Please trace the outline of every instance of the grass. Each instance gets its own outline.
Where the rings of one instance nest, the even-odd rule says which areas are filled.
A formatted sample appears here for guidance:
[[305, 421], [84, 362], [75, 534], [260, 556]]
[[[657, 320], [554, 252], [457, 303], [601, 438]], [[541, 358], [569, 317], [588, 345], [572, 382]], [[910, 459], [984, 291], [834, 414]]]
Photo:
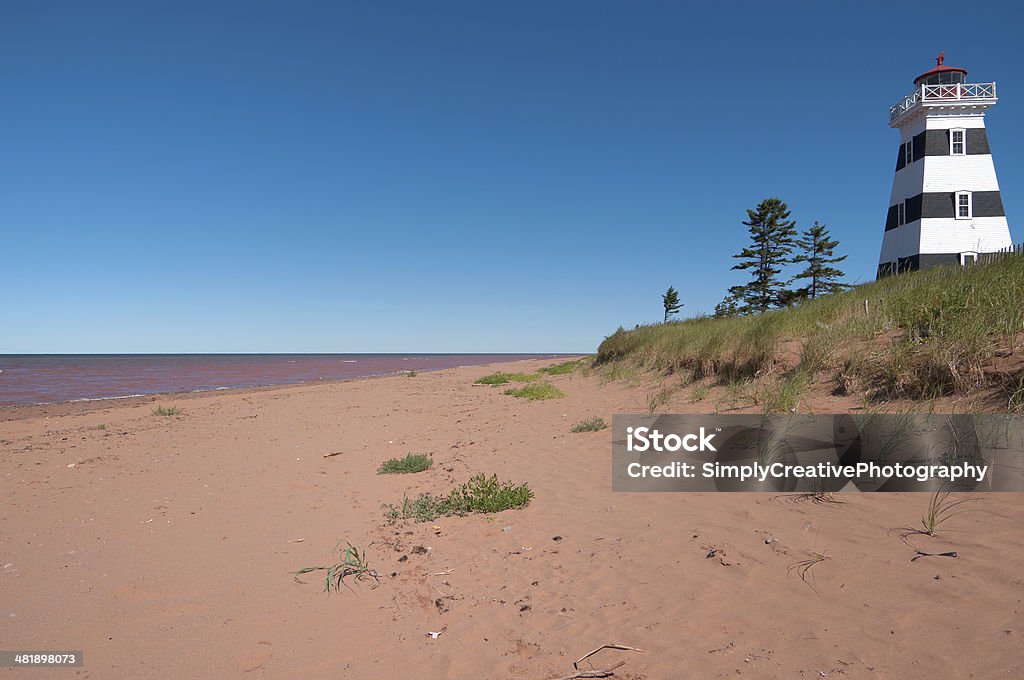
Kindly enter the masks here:
[[298, 583], [305, 583], [298, 576], [317, 571], [326, 571], [324, 592], [339, 591], [342, 585], [351, 588], [343, 579], [350, 577], [357, 582], [372, 579], [379, 582], [380, 575], [369, 567], [366, 557], [365, 550], [361, 551], [350, 543], [346, 542], [347, 546], [343, 551], [339, 551], [339, 561], [330, 565], [305, 567], [294, 572], [293, 578]]
[[513, 382], [532, 382], [540, 379], [540, 373], [527, 373], [519, 372], [515, 373], [497, 372], [477, 379], [473, 384], [488, 385], [504, 385]]
[[950, 499], [951, 491], [944, 491], [940, 489], [933, 493], [921, 521], [922, 529], [918, 532], [930, 536], [934, 536], [940, 525], [966, 510], [956, 510], [960, 505], [979, 500], [978, 498], [956, 499]]
[[[722, 384], [794, 372], [784, 393], [773, 399], [772, 408], [783, 409], [801, 391], [800, 381], [834, 381], [838, 393], [856, 388], [874, 402], [895, 399], [927, 400], [940, 396], [963, 394], [997, 385], [994, 358], [999, 355], [1021, 355], [1024, 325], [1024, 257], [1008, 257], [986, 265], [965, 268], [941, 267], [894, 276], [784, 309], [757, 315], [718, 319], [706, 317], [617, 331], [601, 342], [595, 364], [614, 376], [634, 370], [690, 375], [695, 382], [714, 375]], [[1008, 392], [1009, 408], [1020, 408], [1024, 398], [1017, 388]]]
[[540, 368], [539, 372], [552, 376], [570, 374], [584, 367], [589, 358], [584, 357], [580, 359], [571, 360], [548, 367]]
[[575, 433], [579, 433], [599, 431], [607, 428], [608, 426], [605, 420], [601, 417], [595, 417], [583, 420], [578, 422], [572, 427], [571, 432]]
[[809, 559], [802, 560], [790, 565], [787, 570], [790, 572], [796, 572], [801, 580], [807, 585], [817, 592], [817, 590], [813, 581], [813, 576], [810, 572], [813, 567], [830, 558], [824, 553], [820, 553], [812, 551], [808, 551]]
[[434, 496], [430, 494], [422, 494], [412, 500], [405, 496], [400, 506], [385, 505], [385, 515], [389, 520], [410, 519], [420, 522], [432, 521], [442, 516], [463, 515], [475, 513], [493, 513], [525, 507], [534, 496], [526, 483], [517, 485], [509, 481], [499, 483], [497, 475], [486, 476], [478, 474], [465, 483], [454, 489], [444, 496]]
[[430, 454], [416, 454], [410, 453], [402, 458], [392, 458], [382, 463], [377, 470], [377, 474], [401, 474], [416, 473], [424, 471], [430, 468], [433, 462]]
[[152, 413], [155, 415], [164, 417], [177, 415], [181, 413], [181, 410], [176, 406], [165, 407], [163, 406], [158, 406], [153, 409]]
[[667, 405], [674, 394], [673, 388], [663, 387], [647, 393], [646, 398], [648, 413], [652, 415], [656, 413], [661, 407]]
[[549, 383], [539, 383], [529, 384], [519, 388], [511, 388], [506, 390], [504, 394], [520, 398], [524, 398], [530, 401], [544, 400], [560, 398], [565, 396], [564, 392]]
[[410, 370], [405, 373], [406, 377], [416, 377], [418, 374], [416, 370]]

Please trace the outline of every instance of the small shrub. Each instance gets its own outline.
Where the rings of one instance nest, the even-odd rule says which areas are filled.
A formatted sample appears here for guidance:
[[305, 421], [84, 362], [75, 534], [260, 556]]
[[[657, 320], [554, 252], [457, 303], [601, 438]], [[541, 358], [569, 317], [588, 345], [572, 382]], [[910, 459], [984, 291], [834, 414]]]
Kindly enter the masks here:
[[539, 379], [540, 375], [536, 373], [527, 373], [519, 372], [515, 373], [497, 372], [477, 379], [474, 383], [482, 385], [503, 385], [512, 382], [531, 382]]
[[175, 406], [166, 407], [162, 406], [158, 406], [151, 411], [155, 415], [164, 417], [177, 415], [181, 413], [179, 407]]
[[429, 469], [432, 465], [432, 457], [428, 454], [414, 454], [410, 453], [402, 458], [393, 458], [388, 460], [381, 464], [377, 470], [378, 474], [404, 474], [421, 472]]
[[531, 401], [553, 399], [564, 397], [565, 393], [549, 383], [539, 383], [526, 385], [520, 388], [511, 388], [505, 391], [504, 394], [520, 398], [524, 398]]
[[601, 416], [578, 421], [570, 430], [574, 433], [593, 432], [607, 428], [607, 424]]
[[526, 483], [516, 485], [511, 482], [499, 482], [496, 475], [486, 476], [480, 473], [445, 496], [434, 496], [430, 494], [423, 494], [413, 499], [404, 496], [400, 506], [385, 505], [385, 517], [392, 521], [399, 519], [409, 519], [421, 522], [433, 521], [441, 516], [462, 515], [474, 513], [492, 513], [521, 508], [528, 504], [534, 495]]
[[416, 370], [410, 370], [405, 373], [406, 377], [416, 377], [418, 374]]

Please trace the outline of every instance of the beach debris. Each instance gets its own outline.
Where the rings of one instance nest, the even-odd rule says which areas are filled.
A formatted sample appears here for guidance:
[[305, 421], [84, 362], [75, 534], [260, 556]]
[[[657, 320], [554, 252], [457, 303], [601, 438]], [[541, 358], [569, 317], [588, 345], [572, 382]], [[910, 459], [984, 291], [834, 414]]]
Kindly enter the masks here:
[[418, 555], [427, 554], [430, 549], [421, 545], [417, 545], [412, 548], [411, 551], [414, 554]]
[[508, 526], [502, 527], [502, 531], [504, 532], [508, 532], [512, 531], [512, 526], [510, 525], [506, 525]]
[[343, 454], [345, 452], [341, 451], [335, 451], [337, 452], [332, 452], [324, 454], [323, 457], [326, 458], [332, 457]]
[[923, 557], [927, 557], [936, 556], [957, 558], [959, 554], [955, 551], [944, 552], [938, 553], [929, 553], [917, 550], [916, 554], [910, 561], [912, 562]]
[[448, 575], [454, 572], [454, 568], [450, 568], [446, 570], [441, 572], [439, 572], [431, 573], [430, 576], [443, 576]]
[[304, 538], [299, 538], [297, 539], [292, 539], [288, 540], [288, 543], [299, 543], [304, 542]]
[[[575, 661], [573, 665], [575, 670], [579, 671], [579, 664], [590, 657], [605, 649], [610, 649], [624, 651], [631, 651], [635, 652], [646, 653], [646, 650], [630, 646], [613, 643], [609, 643], [600, 646], [587, 653]], [[589, 676], [583, 675], [575, 675], [569, 677], [608, 677], [605, 675], [593, 675]], [[607, 671], [612, 671], [625, 663], [624, 661], [607, 669]]]
[[552, 540], [556, 542], [561, 542], [559, 541], [563, 540], [563, 537], [559, 535], [555, 535], [557, 536], [552, 537]]
[[442, 634], [443, 630], [441, 631], [429, 631], [425, 634], [432, 639], [436, 639]]

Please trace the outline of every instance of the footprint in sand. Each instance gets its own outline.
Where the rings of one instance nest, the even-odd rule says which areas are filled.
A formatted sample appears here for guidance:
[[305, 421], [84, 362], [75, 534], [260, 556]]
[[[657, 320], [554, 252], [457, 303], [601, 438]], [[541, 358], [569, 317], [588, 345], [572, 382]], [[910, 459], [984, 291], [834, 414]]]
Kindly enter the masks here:
[[238, 662], [238, 668], [243, 672], [249, 672], [254, 671], [262, 667], [272, 656], [271, 642], [265, 641], [258, 641], [257, 647], [239, 657]]

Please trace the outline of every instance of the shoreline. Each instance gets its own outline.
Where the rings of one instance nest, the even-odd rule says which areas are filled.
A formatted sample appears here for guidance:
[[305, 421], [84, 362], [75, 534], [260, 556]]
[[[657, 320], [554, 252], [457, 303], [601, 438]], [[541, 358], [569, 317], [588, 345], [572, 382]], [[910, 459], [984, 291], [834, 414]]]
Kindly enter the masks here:
[[[114, 407], [120, 404], [131, 406], [158, 401], [164, 399], [186, 400], [199, 396], [207, 396], [211, 394], [239, 394], [272, 390], [334, 384], [402, 376], [410, 371], [394, 371], [394, 372], [337, 378], [233, 387], [217, 387], [183, 391], [150, 393], [75, 399], [62, 401], [27, 404], [0, 404], [0, 423], [36, 415], [75, 415]], [[493, 361], [486, 364], [472, 364], [442, 368], [422, 368], [414, 369], [417, 374], [429, 374], [451, 370], [538, 361], [548, 361], [548, 359], [525, 358], [506, 361]], [[587, 354], [567, 355], [552, 355], [551, 360], [566, 361], [588, 356]], [[43, 409], [58, 409], [58, 413], [51, 413]], [[26, 417], [24, 412], [39, 411]], [[447, 356], [459, 356], [455, 352]]]

